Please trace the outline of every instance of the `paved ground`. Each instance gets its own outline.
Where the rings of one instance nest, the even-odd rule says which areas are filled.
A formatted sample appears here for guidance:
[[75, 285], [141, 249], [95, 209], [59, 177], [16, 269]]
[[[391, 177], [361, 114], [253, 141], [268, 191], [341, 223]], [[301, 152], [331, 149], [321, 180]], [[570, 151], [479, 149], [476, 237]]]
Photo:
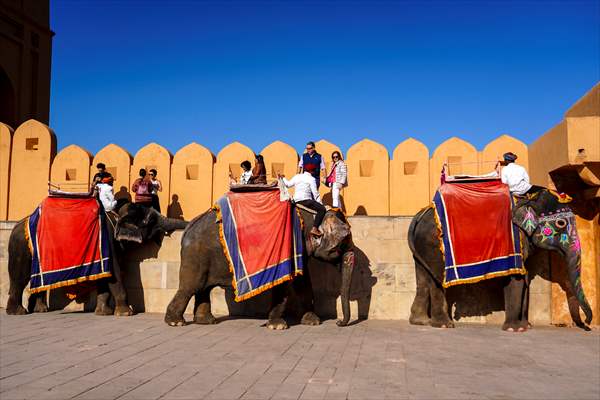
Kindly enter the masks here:
[[270, 331], [261, 326], [265, 321], [248, 319], [227, 320], [212, 326], [169, 327], [162, 322], [162, 315], [146, 314], [129, 318], [97, 317], [91, 314], [57, 312], [19, 317], [7, 316], [0, 308], [0, 398], [4, 400], [21, 398], [44, 399], [189, 399], [196, 398], [219, 399], [402, 399], [406, 398], [563, 399], [600, 399], [600, 333], [567, 328], [537, 328], [525, 334], [505, 333], [494, 326], [464, 325], [452, 330], [415, 327], [400, 321], [367, 321], [345, 328], [338, 328], [332, 320], [319, 327], [294, 326], [286, 331]]

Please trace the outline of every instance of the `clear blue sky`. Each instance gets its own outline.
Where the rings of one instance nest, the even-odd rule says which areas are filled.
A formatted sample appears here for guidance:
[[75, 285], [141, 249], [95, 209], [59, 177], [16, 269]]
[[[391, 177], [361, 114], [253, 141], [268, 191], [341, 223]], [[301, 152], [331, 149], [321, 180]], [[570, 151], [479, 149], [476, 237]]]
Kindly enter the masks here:
[[451, 136], [459, 136], [480, 148], [503, 132], [530, 143], [562, 119], [564, 112], [600, 79], [600, 1], [424, 1], [238, 2], [99, 0], [51, 0], [51, 27], [54, 31], [50, 123], [57, 134], [60, 149], [74, 142], [93, 152], [114, 141], [133, 153], [152, 140], [174, 152], [194, 140], [216, 153], [225, 145], [237, 139], [257, 152], [274, 140], [283, 140], [301, 151], [306, 140], [325, 138], [345, 150], [366, 136], [385, 145], [390, 152], [401, 141], [412, 136], [424, 142], [431, 150]]

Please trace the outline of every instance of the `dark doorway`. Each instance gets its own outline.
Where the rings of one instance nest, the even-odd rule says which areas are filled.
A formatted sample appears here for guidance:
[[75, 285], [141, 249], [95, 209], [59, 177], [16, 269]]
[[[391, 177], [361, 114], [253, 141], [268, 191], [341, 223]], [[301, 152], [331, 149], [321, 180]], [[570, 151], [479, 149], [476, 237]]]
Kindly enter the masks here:
[[9, 125], [11, 128], [16, 129], [15, 102], [15, 93], [13, 87], [9, 78], [5, 71], [0, 66], [0, 122], [2, 122]]

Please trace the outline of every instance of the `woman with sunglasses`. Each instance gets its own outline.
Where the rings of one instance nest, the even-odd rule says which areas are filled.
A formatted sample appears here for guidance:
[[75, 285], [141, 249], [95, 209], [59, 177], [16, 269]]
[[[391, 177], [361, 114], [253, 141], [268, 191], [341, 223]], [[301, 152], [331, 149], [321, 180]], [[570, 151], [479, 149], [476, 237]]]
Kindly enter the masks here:
[[157, 169], [151, 169], [149, 175], [150, 175], [151, 183], [152, 206], [156, 211], [161, 212], [160, 204], [159, 200], [158, 193], [162, 191], [162, 185], [161, 181], [156, 178], [157, 174]]
[[347, 186], [347, 168], [345, 163], [342, 157], [340, 152], [336, 150], [332, 154], [332, 167], [331, 171], [327, 177], [325, 181], [325, 185], [331, 188], [332, 200], [332, 206], [335, 208], [340, 208], [340, 192], [343, 187]]

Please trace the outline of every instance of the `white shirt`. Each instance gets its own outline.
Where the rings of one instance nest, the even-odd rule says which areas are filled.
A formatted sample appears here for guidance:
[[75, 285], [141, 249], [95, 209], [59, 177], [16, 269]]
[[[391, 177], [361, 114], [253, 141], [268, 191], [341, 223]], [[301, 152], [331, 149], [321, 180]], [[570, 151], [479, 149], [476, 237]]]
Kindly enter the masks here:
[[303, 172], [305, 173], [295, 175], [289, 182], [286, 178], [283, 178], [284, 183], [288, 188], [295, 187], [295, 190], [293, 198], [295, 202], [299, 202], [305, 200], [315, 200], [320, 203], [321, 203], [320, 195], [317, 189], [316, 182], [315, 178], [308, 172]]
[[240, 183], [243, 184], [248, 184], [249, 181], [252, 176], [252, 172], [253, 171], [249, 170], [241, 173], [240, 178]]
[[501, 173], [501, 178], [502, 182], [508, 185], [510, 192], [515, 194], [522, 195], [526, 193], [532, 186], [529, 182], [529, 177], [524, 167], [518, 165], [513, 162], [503, 167]]
[[113, 194], [113, 188], [111, 185], [104, 183], [100, 183], [96, 185], [99, 191], [99, 199], [103, 205], [105, 211], [112, 211], [116, 205], [116, 201]]

